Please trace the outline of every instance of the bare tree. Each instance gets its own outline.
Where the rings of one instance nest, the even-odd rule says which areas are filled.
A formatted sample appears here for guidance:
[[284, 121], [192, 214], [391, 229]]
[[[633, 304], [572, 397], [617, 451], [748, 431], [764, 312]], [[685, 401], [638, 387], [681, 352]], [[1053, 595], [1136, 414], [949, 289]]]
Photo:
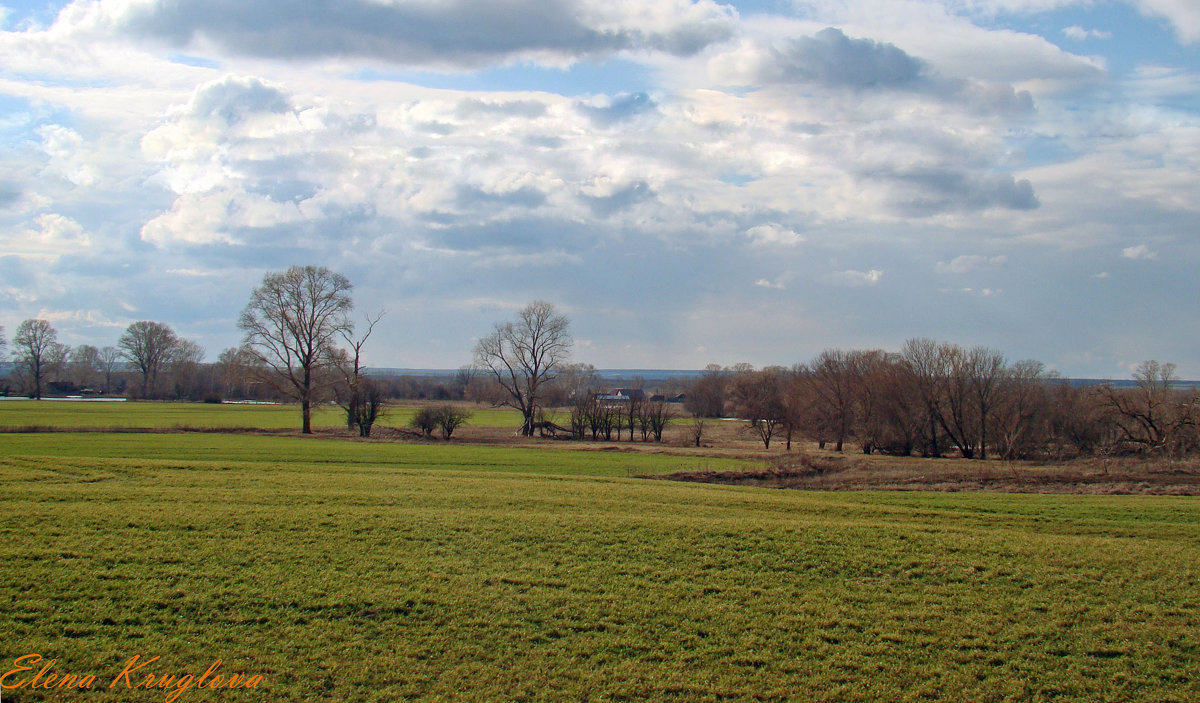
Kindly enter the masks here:
[[458, 408], [452, 405], [447, 404], [440, 407], [438, 415], [438, 426], [443, 440], [449, 442], [454, 431], [466, 423], [472, 415], [470, 411]]
[[381, 311], [373, 319], [369, 314], [366, 318], [366, 331], [359, 336], [355, 337], [352, 330], [344, 330], [339, 333], [348, 345], [348, 350], [336, 350], [337, 367], [342, 375], [342, 383], [335, 387], [335, 396], [339, 405], [346, 412], [348, 429], [357, 429], [361, 437], [369, 437], [373, 425], [383, 411], [383, 393], [379, 387], [364, 376], [364, 368], [362, 364], [362, 349], [385, 312]]
[[778, 428], [784, 423], [786, 411], [782, 395], [784, 371], [778, 367], [770, 367], [760, 371], [746, 370], [738, 370], [732, 379], [730, 392], [733, 404], [740, 417], [746, 420], [764, 444], [764, 448], [769, 450], [770, 443]]
[[73, 348], [69, 355], [69, 376], [71, 381], [80, 388], [89, 388], [97, 383], [101, 369], [100, 351], [94, 346], [84, 344]]
[[716, 364], [708, 364], [705, 369], [703, 374], [692, 381], [686, 391], [685, 400], [685, 407], [693, 417], [723, 417], [726, 400], [729, 373]]
[[335, 339], [354, 328], [350, 316], [354, 304], [350, 294], [354, 286], [345, 277], [324, 267], [294, 266], [285, 271], [266, 274], [261, 285], [252, 291], [250, 300], [241, 315], [238, 326], [244, 333], [245, 347], [263, 363], [268, 371], [264, 379], [283, 394], [299, 401], [302, 413], [302, 433], [311, 434], [311, 407], [336, 378], [329, 372], [337, 359], [333, 352]]
[[965, 360], [973, 412], [978, 423], [978, 459], [986, 460], [990, 429], [1001, 401], [1010, 370], [1001, 352], [983, 347], [974, 347], [968, 352]]
[[1133, 375], [1137, 387], [1130, 389], [1115, 389], [1110, 385], [1101, 389], [1101, 394], [1117, 430], [1119, 442], [1140, 451], [1149, 452], [1172, 449], [1184, 428], [1195, 427], [1197, 423], [1197, 411], [1200, 401], [1195, 392], [1187, 393], [1175, 388], [1177, 378], [1174, 364], [1164, 364], [1151, 360], [1140, 364]]
[[522, 435], [533, 436], [535, 419], [541, 404], [543, 387], [554, 380], [560, 367], [567, 362], [572, 343], [568, 318], [556, 310], [553, 304], [543, 301], [534, 301], [520, 311], [515, 320], [497, 324], [493, 332], [479, 341], [475, 349], [475, 363], [492, 375], [505, 394], [502, 403], [521, 411], [523, 418]]
[[129, 326], [117, 342], [125, 357], [135, 365], [141, 376], [141, 397], [146, 399], [157, 392], [159, 375], [170, 359], [179, 338], [169, 325], [152, 321], [137, 321]]
[[201, 373], [201, 366], [205, 353], [204, 348], [194, 341], [180, 337], [169, 353], [165, 369], [169, 381], [173, 388], [173, 396], [177, 399], [189, 398], [197, 399], [209, 390], [203, 386], [212, 380], [210, 375]]
[[674, 418], [674, 414], [670, 406], [661, 398], [656, 398], [647, 401], [642, 405], [639, 420], [643, 435], [643, 441], [647, 439], [647, 434], [652, 437], [654, 442], [661, 442], [666, 427]]
[[32, 396], [39, 400], [42, 398], [43, 387], [55, 365], [65, 357], [66, 347], [57, 342], [57, 332], [48, 321], [40, 319], [27, 319], [18, 325], [14, 337], [13, 344], [16, 355], [15, 361], [19, 372], [29, 381]]
[[216, 370], [219, 382], [223, 388], [226, 397], [246, 398], [250, 397], [251, 380], [255, 376], [254, 367], [260, 363], [256, 357], [243, 347], [239, 348], [230, 347], [223, 351], [218, 357], [216, 364]]
[[123, 363], [124, 357], [122, 353], [118, 348], [110, 346], [106, 346], [100, 349], [99, 356], [99, 366], [104, 375], [105, 380], [104, 387], [104, 393], [113, 393], [113, 375], [120, 367]]
[[805, 376], [811, 387], [814, 399], [824, 411], [824, 417], [827, 427], [835, 442], [835, 451], [841, 452], [853, 425], [857, 389], [854, 382], [852, 354], [839, 349], [822, 351], [810, 366], [811, 373]]

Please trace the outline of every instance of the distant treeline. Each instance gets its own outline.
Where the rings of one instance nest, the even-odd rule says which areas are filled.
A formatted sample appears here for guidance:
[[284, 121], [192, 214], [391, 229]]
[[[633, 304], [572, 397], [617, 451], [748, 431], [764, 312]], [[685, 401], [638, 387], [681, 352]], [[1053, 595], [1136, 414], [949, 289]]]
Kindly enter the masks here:
[[1038, 459], [1137, 453], [1180, 455], [1200, 449], [1200, 393], [1195, 384], [1179, 382], [1172, 364], [1147, 361], [1139, 366], [1128, 383], [1083, 383], [1059, 378], [1035, 360], [1008, 362], [1000, 351], [979, 347], [969, 348], [926, 339], [912, 339], [897, 353], [874, 350], [827, 350], [808, 363], [787, 368], [711, 367], [690, 386], [686, 408], [696, 417], [733, 416], [745, 419], [767, 447], [779, 437], [789, 445], [797, 436], [840, 451], [852, 443], [862, 452], [939, 457], [953, 454], [970, 459]]

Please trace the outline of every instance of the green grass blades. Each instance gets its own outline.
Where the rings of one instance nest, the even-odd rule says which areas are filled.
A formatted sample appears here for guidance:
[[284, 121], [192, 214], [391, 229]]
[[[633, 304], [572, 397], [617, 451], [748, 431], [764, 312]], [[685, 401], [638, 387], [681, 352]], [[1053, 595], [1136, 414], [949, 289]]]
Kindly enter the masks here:
[[196, 461], [215, 467], [240, 466], [278, 469], [293, 466], [306, 471], [322, 467], [363, 465], [404, 469], [440, 469], [462, 471], [496, 471], [520, 473], [627, 477], [697, 470], [733, 470], [762, 467], [752, 462], [730, 459], [612, 451], [563, 450], [433, 443], [425, 444], [378, 443], [295, 436], [270, 436], [206, 433], [0, 433], [0, 456], [41, 457], [52, 466], [56, 457], [123, 459], [138, 459], [147, 467], [187, 466]]
[[[0, 403], [0, 428], [162, 428], [213, 428], [300, 429], [300, 410], [298, 405], [215, 404], [172, 402], [83, 402], [7, 400]], [[521, 427], [521, 417], [518, 412], [506, 408], [471, 407], [470, 425], [480, 427]], [[313, 427], [318, 428], [345, 428], [345, 414], [339, 407], [326, 405], [313, 410]], [[391, 406], [379, 424], [398, 427], [405, 427], [415, 411], [412, 405]]]
[[564, 463], [588, 454], [616, 468], [626, 455], [601, 453], [397, 446], [253, 437], [221, 438], [215, 445], [155, 444], [160, 435], [90, 435], [34, 436], [7, 435], [0, 447], [0, 625], [4, 671], [23, 653], [57, 658], [56, 671], [97, 674], [95, 691], [5, 691], [3, 700], [162, 701], [166, 693], [105, 688], [129, 657], [161, 655], [159, 672], [201, 672], [219, 657], [230, 670], [264, 677], [254, 692], [185, 691], [177, 700], [386, 701], [410, 698], [486, 700], [991, 700], [1195, 701], [1200, 693], [1200, 502], [1178, 498], [792, 492], [613, 478], [623, 470]]

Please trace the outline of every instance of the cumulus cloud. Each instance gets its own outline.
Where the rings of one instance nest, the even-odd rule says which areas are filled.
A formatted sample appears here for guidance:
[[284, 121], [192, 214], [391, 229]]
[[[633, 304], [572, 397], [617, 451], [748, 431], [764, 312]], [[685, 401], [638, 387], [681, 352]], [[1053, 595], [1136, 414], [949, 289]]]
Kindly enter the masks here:
[[1102, 30], [1086, 29], [1078, 25], [1072, 25], [1062, 30], [1063, 35], [1070, 39], [1078, 41], [1083, 41], [1090, 38], [1109, 39], [1113, 36], [1110, 32]]
[[90, 186], [96, 182], [97, 175], [93, 167], [84, 161], [80, 153], [83, 143], [83, 137], [72, 129], [58, 125], [51, 124], [39, 126], [38, 133], [41, 138], [41, 149], [49, 158], [44, 173], [62, 178], [77, 186]]
[[511, 0], [503, 3], [486, 0], [413, 0], [405, 3], [355, 0], [333, 4], [272, 0], [245, 2], [241, 0], [103, 0], [95, 3], [78, 0], [59, 16], [60, 29], [113, 33], [158, 41], [179, 48], [218, 47], [221, 51], [257, 57], [296, 58], [357, 57], [409, 65], [443, 67], [477, 67], [486, 63], [541, 58], [557, 63], [627, 51], [654, 51], [687, 57], [730, 37], [734, 31], [734, 15], [729, 9], [710, 0], [672, 0], [656, 3], [615, 3], [604, 0]]
[[980, 255], [961, 255], [948, 262], [938, 261], [934, 269], [939, 273], [964, 274], [983, 269], [1004, 265], [1007, 261], [1007, 257], [1003, 255], [989, 257]]
[[283, 114], [292, 109], [289, 97], [277, 86], [270, 85], [256, 77], [244, 77], [228, 76], [219, 80], [208, 83], [196, 90], [187, 109], [192, 116], [203, 119], [214, 118], [222, 121], [228, 125], [237, 125], [252, 115], [260, 113]]
[[91, 246], [91, 239], [81, 224], [70, 218], [56, 213], [43, 213], [34, 220], [33, 225], [10, 237], [5, 238], [6, 253], [22, 256], [57, 258], [64, 255], [80, 253]]
[[1181, 41], [1188, 43], [1200, 42], [1200, 6], [1192, 0], [1133, 0], [1142, 12], [1151, 15], [1165, 18], [1173, 25], [1176, 34]]
[[1122, 257], [1131, 260], [1153, 260], [1157, 259], [1157, 253], [1151, 250], [1148, 245], [1143, 243], [1135, 246], [1126, 247], [1122, 251]]
[[753, 244], [766, 247], [775, 246], [795, 246], [804, 242], [805, 238], [790, 228], [785, 227], [776, 223], [765, 223], [746, 230], [745, 234]]
[[894, 44], [868, 38], [850, 37], [839, 28], [827, 27], [810, 36], [783, 39], [765, 44], [761, 41], [749, 40], [711, 60], [710, 69], [718, 79], [730, 84], [755, 86], [778, 85], [816, 86], [860, 92], [896, 91], [925, 95], [937, 100], [966, 105], [981, 113], [1023, 114], [1033, 110], [1033, 99], [1027, 91], [1018, 91], [1009, 84], [942, 76], [925, 61], [910, 54]]
[[878, 284], [882, 279], [884, 271], [877, 269], [872, 269], [867, 271], [851, 270], [846, 270], [834, 272], [826, 275], [826, 279], [835, 285], [847, 287], [854, 287], [873, 286]]
[[924, 217], [946, 212], [969, 212], [993, 209], [1030, 210], [1039, 207], [1040, 203], [1029, 180], [1018, 180], [1006, 173], [970, 173], [947, 168], [922, 168], [918, 169], [889, 169], [863, 174], [865, 179], [881, 181], [889, 186], [889, 204], [896, 212], [909, 216]]
[[768, 59], [760, 68], [760, 79], [769, 82], [808, 82], [855, 88], [907, 86], [917, 81], [926, 70], [925, 64], [894, 45], [863, 38], [850, 38], [840, 30], [832, 27], [821, 30], [811, 37], [801, 37], [787, 41], [780, 47], [773, 47], [768, 53]]
[[606, 217], [639, 204], [653, 199], [655, 194], [649, 184], [644, 181], [638, 181], [615, 190], [605, 195], [586, 195], [582, 196], [594, 215], [601, 217]]

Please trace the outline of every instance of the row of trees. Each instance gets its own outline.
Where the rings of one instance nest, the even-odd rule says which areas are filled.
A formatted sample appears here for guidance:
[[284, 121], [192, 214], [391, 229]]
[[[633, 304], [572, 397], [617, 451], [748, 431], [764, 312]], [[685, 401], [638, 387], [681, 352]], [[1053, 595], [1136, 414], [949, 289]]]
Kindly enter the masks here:
[[[1147, 362], [1137, 369], [1132, 386], [1079, 386], [1057, 378], [1036, 361], [1008, 362], [1001, 352], [983, 347], [968, 348], [927, 339], [911, 339], [896, 353], [874, 350], [826, 350], [807, 364], [757, 369], [743, 363], [727, 369], [712, 365], [683, 389], [697, 445], [704, 431], [704, 417], [741, 417], [768, 449], [772, 441], [804, 438], [841, 451], [852, 442], [864, 452], [939, 457], [951, 452], [972, 459], [1125, 452], [1178, 453], [1200, 450], [1200, 394], [1179, 388], [1173, 365]], [[326, 268], [294, 266], [283, 272], [268, 273], [253, 293], [237, 324], [244, 334], [243, 346], [223, 351], [215, 364], [203, 364], [204, 349], [157, 321], [131, 323], [113, 347], [62, 346], [48, 320], [32, 319], [20, 323], [12, 340], [16, 383], [32, 397], [40, 398], [47, 383], [68, 376], [78, 389], [102, 385], [111, 394], [119, 384], [140, 398], [216, 396], [292, 399], [300, 405], [302, 432], [311, 433], [311, 408], [333, 400], [346, 411], [347, 426], [368, 437], [388, 398], [404, 394], [413, 382], [367, 376], [362, 365], [362, 350], [383, 313], [355, 326], [350, 281]], [[579, 439], [635, 438], [660, 441], [672, 414], [667, 403], [632, 398], [616, 400], [598, 395], [599, 381], [592, 366], [569, 363], [572, 343], [568, 319], [549, 302], [534, 301], [477, 342], [474, 363], [438, 385], [438, 397], [469, 397], [515, 408], [523, 415], [521, 434], [532, 437], [548, 406], [571, 407], [570, 434]], [[0, 327], [0, 355], [7, 345]]]
[[968, 348], [927, 339], [912, 339], [897, 354], [878, 350], [825, 350], [808, 364], [755, 370], [745, 365], [725, 369], [713, 366], [691, 384], [686, 407], [696, 418], [732, 415], [744, 419], [768, 449], [772, 440], [781, 437], [789, 446], [798, 436], [841, 451], [852, 441], [864, 452], [939, 457], [951, 453], [970, 459], [1066, 456], [1136, 452], [1181, 453], [1200, 450], [1200, 398], [1195, 389], [1180, 389], [1173, 365], [1149, 361], [1137, 368], [1132, 386], [1081, 385], [1060, 379], [1035, 361], [1008, 362], [1001, 352], [983, 347]]
[[[198, 369], [204, 357], [204, 349], [192, 341], [177, 336], [169, 326], [151, 321], [137, 321], [128, 327], [114, 346], [99, 348], [86, 344], [73, 347], [58, 342], [58, 331], [45, 319], [27, 319], [17, 327], [12, 344], [14, 369], [10, 383], [15, 382], [18, 391], [40, 400], [51, 384], [72, 390], [108, 393], [124, 391], [132, 371], [138, 387], [137, 397], [148, 398], [168, 394], [167, 384], [175, 386], [170, 392], [181, 397], [199, 379]], [[0, 328], [0, 353], [4, 349], [2, 328]]]

